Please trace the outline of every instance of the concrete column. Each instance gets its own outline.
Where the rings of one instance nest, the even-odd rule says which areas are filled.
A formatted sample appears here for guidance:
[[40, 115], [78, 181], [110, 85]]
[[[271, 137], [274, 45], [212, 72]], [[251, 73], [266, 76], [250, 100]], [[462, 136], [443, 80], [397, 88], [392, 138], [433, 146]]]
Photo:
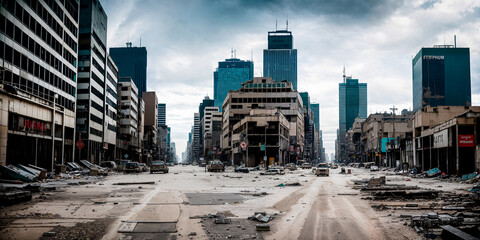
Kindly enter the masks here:
[[0, 95], [0, 165], [6, 166], [6, 162], [7, 142], [8, 136], [8, 106], [9, 98], [5, 95]]

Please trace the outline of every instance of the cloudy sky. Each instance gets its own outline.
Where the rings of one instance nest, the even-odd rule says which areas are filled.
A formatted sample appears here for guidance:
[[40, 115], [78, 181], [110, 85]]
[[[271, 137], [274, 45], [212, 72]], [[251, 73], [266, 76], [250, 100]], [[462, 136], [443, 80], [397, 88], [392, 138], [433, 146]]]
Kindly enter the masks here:
[[136, 45], [146, 46], [148, 53], [148, 90], [157, 92], [160, 102], [167, 103], [167, 124], [172, 127], [172, 141], [176, 142], [178, 156], [185, 150], [188, 133], [193, 123], [193, 116], [205, 95], [213, 96], [213, 73], [219, 62], [230, 57], [231, 48], [235, 48], [238, 58], [254, 60], [255, 76], [262, 76], [263, 64], [263, 51], [267, 46], [267, 32], [275, 29], [276, 19], [279, 29], [285, 28], [285, 21], [288, 17], [288, 29], [294, 34], [294, 48], [298, 49], [298, 91], [308, 91], [312, 101], [320, 104], [321, 123], [326, 151], [329, 155], [334, 152], [334, 143], [338, 126], [338, 85], [342, 80], [342, 71], [345, 64], [347, 74], [368, 84], [368, 113], [388, 111], [394, 105], [400, 109], [412, 109], [412, 85], [411, 60], [421, 47], [430, 47], [436, 44], [453, 44], [453, 36], [457, 34], [457, 46], [470, 48], [473, 105], [480, 105], [480, 0], [335, 0], [242, 0], [101, 0], [108, 17], [108, 47], [124, 46], [129, 41]]

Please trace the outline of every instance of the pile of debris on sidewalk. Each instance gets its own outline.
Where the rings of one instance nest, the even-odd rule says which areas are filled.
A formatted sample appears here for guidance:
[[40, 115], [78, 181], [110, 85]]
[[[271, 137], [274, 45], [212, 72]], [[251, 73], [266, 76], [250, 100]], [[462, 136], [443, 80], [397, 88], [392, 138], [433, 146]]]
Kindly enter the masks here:
[[363, 194], [366, 195], [363, 199], [373, 200], [372, 207], [377, 211], [387, 211], [399, 214], [399, 218], [403, 220], [405, 225], [409, 225], [419, 234], [428, 239], [433, 239], [440, 236], [444, 239], [468, 239], [469, 236], [480, 236], [480, 195], [473, 193], [461, 193], [443, 192], [438, 190], [421, 188], [417, 186], [407, 186], [403, 184], [387, 184], [385, 176], [377, 178], [365, 179], [354, 181], [355, 184], [354, 189], [360, 189]]
[[83, 183], [89, 183], [100, 179], [108, 174], [108, 169], [88, 162], [83, 159], [80, 163], [68, 162], [64, 165], [56, 165], [54, 171], [50, 172], [43, 168], [30, 164], [23, 164], [0, 166], [0, 205], [10, 205], [22, 202], [30, 201], [32, 198], [32, 193], [53, 190], [60, 186], [75, 185], [79, 185]]

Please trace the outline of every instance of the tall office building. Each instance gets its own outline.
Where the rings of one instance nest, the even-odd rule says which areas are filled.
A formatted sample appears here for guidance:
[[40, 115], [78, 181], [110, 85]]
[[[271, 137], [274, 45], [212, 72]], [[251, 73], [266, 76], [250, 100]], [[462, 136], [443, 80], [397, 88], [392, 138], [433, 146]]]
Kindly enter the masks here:
[[428, 105], [433, 106], [467, 106], [471, 105], [471, 86], [470, 63], [469, 48], [459, 48], [449, 45], [437, 45], [432, 48], [422, 48], [412, 61], [413, 85], [413, 110], [417, 111], [423, 107]]
[[79, 159], [86, 159], [89, 161], [98, 163], [102, 161], [103, 157], [103, 144], [105, 116], [104, 117], [105, 105], [105, 74], [107, 54], [106, 50], [107, 40], [107, 16], [99, 1], [95, 0], [80, 0], [80, 17], [78, 63], [78, 77], [77, 84], [78, 88], [77, 95], [77, 139], [83, 141], [86, 146], [80, 150]]
[[104, 159], [113, 161], [117, 159], [116, 154], [115, 148], [116, 144], [117, 122], [117, 118], [118, 80], [118, 69], [110, 56], [107, 55], [107, 59], [105, 89], [105, 107], [104, 116], [105, 120], [104, 129], [104, 141], [103, 139], [105, 155]]
[[287, 30], [279, 30], [268, 32], [268, 49], [264, 49], [263, 64], [263, 76], [268, 77], [272, 77], [273, 81], [279, 81], [286, 80], [292, 83], [294, 89], [297, 90], [297, 49], [293, 49], [293, 36], [291, 32]]
[[128, 42], [126, 47], [110, 48], [110, 54], [113, 59], [117, 65], [119, 70], [119, 77], [131, 77], [138, 88], [138, 97], [141, 98], [142, 97], [142, 93], [147, 91], [147, 51], [145, 47], [132, 47], [132, 43]]
[[242, 83], [247, 81], [253, 79], [254, 67], [254, 63], [250, 61], [241, 60], [236, 58], [230, 58], [218, 63], [218, 67], [214, 73], [214, 106], [221, 109], [226, 96], [230, 90], [236, 90], [242, 87]]
[[364, 118], [364, 120], [367, 116], [367, 83], [359, 83], [357, 79], [353, 79], [350, 77], [344, 77], [344, 83], [339, 83], [339, 132], [338, 141], [339, 147], [337, 155], [340, 161], [343, 161], [342, 154], [344, 153], [345, 145], [345, 137], [346, 131], [352, 127], [356, 117]]
[[315, 126], [315, 129], [318, 133], [320, 130], [320, 113], [319, 104], [317, 103], [313, 104], [310, 104], [310, 107], [313, 113], [314, 122]]
[[55, 164], [61, 164], [72, 160], [74, 156], [75, 116], [77, 78], [78, 11], [79, 4], [77, 0], [55, 1], [17, 1], [0, 1], [0, 103], [0, 117], [0, 165], [13, 164], [32, 164], [51, 170]]
[[166, 104], [164, 103], [159, 103], [158, 106], [158, 119], [157, 126], [166, 125]]

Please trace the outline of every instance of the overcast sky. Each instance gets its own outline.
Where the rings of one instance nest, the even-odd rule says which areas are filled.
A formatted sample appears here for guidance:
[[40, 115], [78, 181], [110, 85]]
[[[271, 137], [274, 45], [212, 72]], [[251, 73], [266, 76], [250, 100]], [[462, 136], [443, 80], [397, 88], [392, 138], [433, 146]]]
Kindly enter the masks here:
[[342, 80], [342, 71], [345, 64], [347, 74], [368, 84], [368, 113], [388, 111], [394, 105], [400, 109], [412, 109], [412, 82], [411, 59], [423, 47], [430, 47], [436, 44], [453, 44], [453, 36], [457, 34], [457, 47], [470, 47], [472, 98], [473, 105], [480, 105], [480, 1], [474, 0], [411, 0], [406, 1], [394, 0], [298, 0], [263, 0], [189, 0], [100, 0], [108, 16], [108, 47], [123, 47], [128, 40], [137, 46], [146, 46], [148, 54], [148, 91], [156, 91], [159, 101], [167, 104], [167, 123], [172, 129], [172, 139], [176, 144], [179, 157], [185, 149], [189, 131], [193, 123], [193, 116], [205, 95], [213, 97], [213, 73], [219, 62], [230, 57], [231, 48], [236, 49], [236, 58], [254, 60], [255, 76], [262, 76], [263, 66], [263, 51], [267, 46], [267, 32], [275, 29], [275, 23], [278, 19], [278, 29], [284, 29], [288, 17], [288, 28], [294, 36], [294, 48], [298, 49], [298, 91], [309, 91], [312, 102], [320, 104], [320, 121], [326, 153], [333, 153], [338, 125], [338, 85]]

